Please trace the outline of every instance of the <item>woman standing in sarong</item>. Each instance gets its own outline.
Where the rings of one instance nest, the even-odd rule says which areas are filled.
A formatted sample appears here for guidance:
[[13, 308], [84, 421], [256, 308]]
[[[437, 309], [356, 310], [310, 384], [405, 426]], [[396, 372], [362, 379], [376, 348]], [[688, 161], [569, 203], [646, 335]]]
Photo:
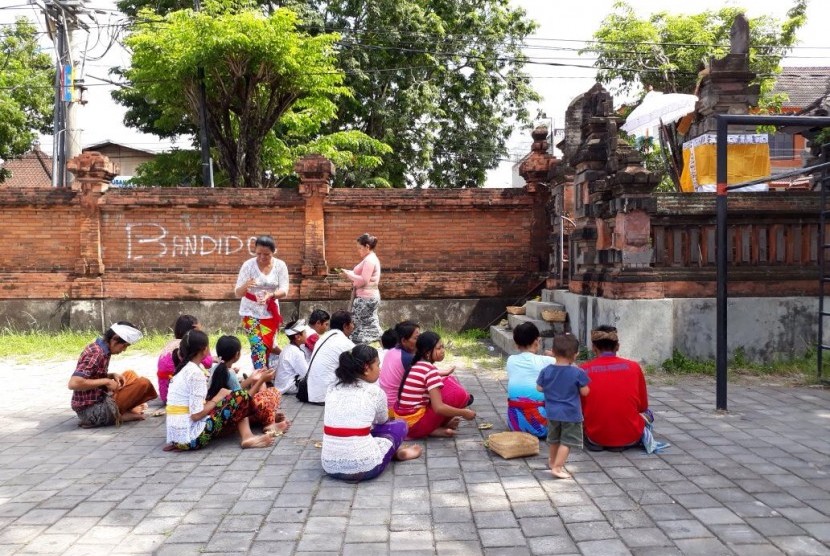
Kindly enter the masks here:
[[378, 307], [380, 302], [379, 283], [381, 272], [380, 262], [374, 251], [377, 244], [377, 238], [365, 232], [357, 240], [357, 250], [362, 259], [360, 263], [351, 271], [345, 269], [341, 271], [353, 282], [353, 301], [352, 312], [354, 320], [355, 329], [351, 336], [351, 340], [356, 344], [361, 343], [369, 343], [379, 339], [383, 332], [378, 317]]
[[265, 235], [255, 238], [255, 257], [246, 261], [241, 267], [236, 284], [235, 295], [241, 298], [239, 314], [242, 318], [242, 326], [246, 333], [250, 343], [252, 363], [255, 370], [266, 368], [270, 353], [279, 354], [280, 350], [276, 343], [276, 337], [282, 320], [279, 309], [278, 299], [286, 297], [289, 287], [289, 277], [286, 264], [275, 257], [276, 245], [272, 236]]

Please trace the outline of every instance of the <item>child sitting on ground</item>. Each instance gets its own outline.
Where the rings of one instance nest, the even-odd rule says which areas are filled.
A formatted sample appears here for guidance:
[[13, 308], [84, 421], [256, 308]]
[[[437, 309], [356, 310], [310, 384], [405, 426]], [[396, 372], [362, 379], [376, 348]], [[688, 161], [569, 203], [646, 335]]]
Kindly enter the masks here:
[[307, 360], [309, 360], [319, 337], [330, 329], [330, 317], [329, 313], [322, 309], [314, 309], [310, 315], [308, 321], [308, 328], [306, 332], [304, 344], [302, 348]]
[[287, 346], [280, 354], [276, 369], [275, 387], [283, 394], [289, 394], [296, 393], [296, 383], [298, 379], [305, 377], [308, 370], [308, 362], [303, 350], [306, 339], [307, 326], [304, 320], [300, 319], [287, 324], [284, 330], [289, 342]]
[[590, 380], [584, 371], [573, 364], [579, 348], [579, 343], [575, 336], [568, 334], [555, 336], [553, 343], [553, 351], [558, 364], [546, 366], [537, 377], [537, 390], [544, 393], [545, 401], [545, 409], [548, 419], [549, 466], [554, 477], [566, 479], [572, 476], [563, 468], [571, 448], [583, 448], [583, 419], [580, 396], [586, 396], [589, 392], [588, 384]]
[[397, 345], [399, 340], [398, 335], [394, 328], [391, 328], [384, 331], [380, 339], [382, 349], [378, 353], [380, 364], [382, 365], [385, 354]]
[[218, 363], [212, 367], [210, 376], [208, 380], [208, 389], [206, 399], [213, 399], [221, 389], [226, 389], [232, 392], [245, 389], [250, 397], [250, 409], [249, 416], [252, 424], [258, 424], [262, 426], [265, 433], [277, 434], [286, 431], [291, 424], [280, 410], [281, 394], [276, 388], [267, 386], [274, 378], [274, 371], [270, 369], [263, 369], [255, 370], [251, 376], [246, 378], [240, 383], [235, 371], [231, 366], [241, 358], [241, 343], [237, 337], [226, 335], [219, 338], [216, 344], [216, 352], [219, 359]]

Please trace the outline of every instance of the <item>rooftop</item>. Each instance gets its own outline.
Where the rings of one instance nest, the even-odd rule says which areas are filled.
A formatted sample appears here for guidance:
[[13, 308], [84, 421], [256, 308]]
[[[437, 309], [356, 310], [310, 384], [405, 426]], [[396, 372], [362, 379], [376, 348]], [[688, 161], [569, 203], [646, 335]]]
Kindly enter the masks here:
[[789, 101], [784, 105], [801, 108], [805, 108], [819, 99], [824, 99], [830, 92], [830, 67], [816, 66], [812, 67], [784, 67], [773, 89], [773, 93], [786, 93], [789, 97]]
[[51, 157], [35, 146], [32, 150], [18, 157], [3, 162], [0, 166], [12, 173], [1, 185], [2, 187], [19, 188], [32, 188], [51, 187], [52, 163]]

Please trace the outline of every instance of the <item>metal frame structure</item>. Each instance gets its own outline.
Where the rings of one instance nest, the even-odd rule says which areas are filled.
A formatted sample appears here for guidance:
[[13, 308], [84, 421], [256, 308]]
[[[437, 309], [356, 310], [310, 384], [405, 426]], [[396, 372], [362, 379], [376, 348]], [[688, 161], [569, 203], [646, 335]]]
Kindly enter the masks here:
[[[830, 127], [830, 117], [753, 115], [740, 115], [718, 114], [716, 118], [717, 125], [716, 146], [717, 159], [716, 164], [717, 195], [716, 200], [716, 263], [717, 267], [716, 332], [716, 409], [726, 411], [727, 407], [727, 242], [727, 194], [729, 190], [736, 190], [749, 185], [753, 182], [727, 186], [727, 134], [730, 125], [758, 126], [769, 125], [788, 127], [817, 128]], [[825, 309], [821, 306], [819, 318], [819, 357], [819, 374], [821, 371], [821, 353], [824, 348], [822, 318]], [[819, 264], [823, 267], [825, 246], [824, 241], [824, 227], [822, 223], [819, 250]], [[830, 165], [826, 160], [823, 164], [800, 170], [805, 173], [821, 169], [825, 176]], [[825, 277], [821, 276], [819, 300], [823, 299]], [[821, 217], [823, 222], [825, 207], [821, 206]]]

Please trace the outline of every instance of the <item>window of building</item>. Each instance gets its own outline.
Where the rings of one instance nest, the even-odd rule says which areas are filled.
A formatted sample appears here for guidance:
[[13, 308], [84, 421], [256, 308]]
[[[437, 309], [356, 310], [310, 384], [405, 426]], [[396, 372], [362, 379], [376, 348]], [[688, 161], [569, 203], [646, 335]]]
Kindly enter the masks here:
[[773, 134], [768, 134], [769, 142], [770, 157], [772, 160], [791, 159], [793, 158], [795, 153], [794, 146], [794, 135], [780, 131]]

